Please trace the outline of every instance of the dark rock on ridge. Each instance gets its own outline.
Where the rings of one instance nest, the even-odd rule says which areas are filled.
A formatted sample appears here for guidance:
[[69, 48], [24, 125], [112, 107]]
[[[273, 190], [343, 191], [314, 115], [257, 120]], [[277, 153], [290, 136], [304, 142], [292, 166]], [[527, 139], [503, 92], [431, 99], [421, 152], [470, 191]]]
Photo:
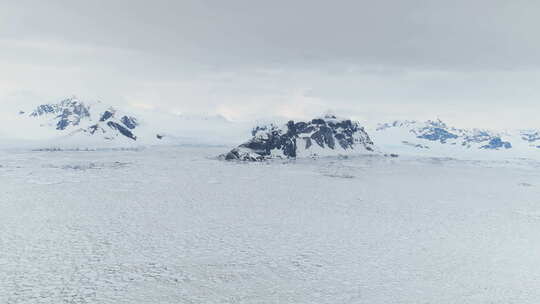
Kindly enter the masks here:
[[359, 124], [348, 119], [339, 119], [332, 115], [327, 115], [321, 118], [316, 118], [306, 122], [295, 122], [291, 120], [283, 127], [279, 127], [275, 125], [259, 126], [255, 127], [252, 132], [252, 139], [232, 150], [228, 153], [221, 156], [226, 160], [259, 161], [275, 157], [294, 158], [301, 154], [317, 155], [320, 150], [338, 155], [345, 152], [354, 150], [359, 152], [374, 151], [374, 144], [365, 130]]
[[511, 143], [506, 141], [502, 141], [500, 137], [496, 137], [496, 138], [491, 139], [488, 144], [481, 147], [481, 149], [498, 149], [502, 148], [507, 149], [513, 148], [512, 147]]
[[63, 100], [57, 104], [46, 104], [38, 106], [29, 116], [36, 117], [46, 115], [56, 115], [54, 119], [57, 119], [56, 128], [58, 130], [65, 130], [69, 126], [78, 126], [83, 119], [90, 117], [90, 112], [88, 107], [83, 103], [74, 98], [69, 98]]

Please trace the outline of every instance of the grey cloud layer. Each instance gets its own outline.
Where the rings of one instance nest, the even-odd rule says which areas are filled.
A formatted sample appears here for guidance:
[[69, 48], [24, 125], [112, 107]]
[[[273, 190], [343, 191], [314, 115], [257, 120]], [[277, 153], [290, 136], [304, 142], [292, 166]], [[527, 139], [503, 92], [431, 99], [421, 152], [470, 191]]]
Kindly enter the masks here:
[[430, 66], [448, 68], [459, 66], [469, 68], [473, 66], [492, 68], [513, 68], [520, 66], [530, 67], [539, 65], [540, 38], [535, 29], [540, 28], [540, 19], [536, 18], [540, 7], [539, 1], [418, 1], [313, 1], [307, 0], [285, 1], [163, 1], [123, 1], [23, 1], [1, 4], [2, 26], [0, 30], [1, 36], [16, 39], [50, 39], [90, 45], [133, 49], [173, 57], [182, 56], [216, 64], [246, 64], [336, 62], [349, 62], [357, 64], [389, 64]]
[[134, 102], [144, 102], [160, 106], [205, 112], [228, 111], [237, 116], [249, 116], [270, 104], [279, 109], [291, 108], [289, 115], [335, 107], [362, 114], [367, 110], [414, 116], [422, 111], [460, 116], [455, 107], [490, 109], [503, 113], [533, 107], [540, 94], [533, 89], [540, 83], [540, 36], [536, 34], [540, 25], [538, 1], [461, 1], [346, 1], [254, 1], [242, 0], [220, 1], [144, 1], [140, 0], [92, 1], [0, 1], [0, 68], [9, 72], [0, 77], [0, 98], [25, 89], [47, 98], [71, 93]]

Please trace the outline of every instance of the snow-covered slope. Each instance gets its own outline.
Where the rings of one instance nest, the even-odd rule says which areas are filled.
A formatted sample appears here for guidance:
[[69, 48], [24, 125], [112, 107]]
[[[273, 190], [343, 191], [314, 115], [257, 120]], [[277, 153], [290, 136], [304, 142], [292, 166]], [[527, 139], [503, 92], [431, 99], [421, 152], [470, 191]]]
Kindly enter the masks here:
[[74, 96], [55, 103], [46, 103], [35, 106], [10, 115], [3, 115], [8, 118], [0, 121], [0, 147], [65, 148], [91, 148], [126, 147], [146, 145], [165, 145], [188, 144], [218, 145], [235, 143], [249, 134], [249, 128], [247, 124], [231, 122], [220, 116], [195, 116], [179, 115], [161, 111], [124, 108], [109, 105], [100, 101], [83, 101]]
[[376, 128], [372, 133], [375, 142], [384, 150], [390, 150], [401, 153], [418, 154], [437, 156], [450, 156], [454, 157], [465, 156], [490, 157], [510, 157], [533, 156], [539, 152], [540, 140], [540, 133], [534, 130], [520, 131], [499, 131], [483, 129], [467, 129], [450, 126], [440, 120], [429, 120], [424, 122], [404, 120], [380, 124]]
[[29, 112], [20, 111], [16, 126], [9, 134], [13, 138], [40, 141], [44, 140], [53, 142], [76, 143], [100, 143], [112, 142], [123, 144], [138, 141], [137, 131], [139, 123], [137, 118], [114, 107], [105, 104], [99, 101], [93, 102], [84, 102], [72, 96], [57, 103], [50, 103], [38, 105]]
[[252, 132], [252, 139], [229, 152], [222, 157], [228, 160], [243, 160], [254, 161], [277, 157], [282, 158], [289, 158], [311, 156], [321, 156], [371, 152], [374, 151], [374, 145], [366, 131], [359, 124], [348, 119], [340, 119], [332, 115], [328, 115], [306, 122], [298, 122], [290, 121], [284, 126], [269, 125], [256, 127]]

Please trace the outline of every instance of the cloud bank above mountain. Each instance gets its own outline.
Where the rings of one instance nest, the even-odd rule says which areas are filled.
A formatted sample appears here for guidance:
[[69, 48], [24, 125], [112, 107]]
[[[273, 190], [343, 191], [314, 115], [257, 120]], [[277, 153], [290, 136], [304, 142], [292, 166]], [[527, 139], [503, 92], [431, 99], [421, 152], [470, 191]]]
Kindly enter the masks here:
[[534, 33], [540, 22], [536, 16], [540, 3], [532, 1], [369, 1], [346, 1], [316, 3], [308, 0], [263, 2], [243, 1], [123, 1], [26, 1], [0, 2], [0, 101], [14, 111], [23, 104], [50, 102], [74, 94], [86, 99], [100, 99], [115, 104], [185, 113], [221, 114], [231, 119], [246, 120], [266, 116], [311, 117], [329, 109], [362, 119], [383, 120], [396, 118], [423, 119], [439, 116], [462, 125], [494, 127], [504, 123], [519, 126], [534, 126], [538, 109], [540, 74], [540, 37]]

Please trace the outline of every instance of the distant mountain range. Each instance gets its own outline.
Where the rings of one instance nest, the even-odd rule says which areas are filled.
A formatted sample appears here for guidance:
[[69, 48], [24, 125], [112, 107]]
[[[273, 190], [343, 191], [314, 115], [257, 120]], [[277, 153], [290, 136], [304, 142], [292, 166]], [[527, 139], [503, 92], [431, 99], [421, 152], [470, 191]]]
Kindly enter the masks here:
[[392, 149], [407, 153], [419, 152], [423, 154], [441, 155], [442, 154], [458, 156], [462, 153], [468, 154], [475, 153], [479, 155], [484, 151], [499, 151], [499, 155], [533, 155], [540, 152], [540, 132], [534, 129], [526, 130], [498, 131], [474, 128], [470, 129], [459, 128], [450, 126], [440, 120], [416, 121], [403, 120], [380, 124], [371, 133], [375, 143], [386, 149]]
[[55, 103], [49, 103], [38, 105], [29, 111], [20, 111], [17, 126], [2, 127], [3, 135], [11, 133], [35, 140], [52, 140], [59, 145], [65, 141], [76, 145], [91, 145], [103, 143], [115, 143], [120, 145], [141, 144], [172, 144], [185, 143], [229, 145], [249, 139], [222, 156], [230, 160], [261, 160], [278, 157], [282, 158], [353, 154], [358, 153], [417, 154], [435, 156], [449, 156], [472, 155], [479, 158], [483, 155], [524, 156], [535, 156], [540, 153], [540, 130], [497, 131], [473, 128], [469, 129], [453, 127], [438, 119], [425, 121], [399, 120], [379, 124], [371, 128], [349, 119], [339, 118], [334, 115], [327, 115], [306, 121], [290, 121], [284, 124], [272, 123], [255, 126], [249, 136], [250, 123], [233, 123], [220, 116], [186, 116], [156, 112], [135, 114], [100, 102], [84, 102], [75, 97], [70, 97]]
[[19, 139], [32, 142], [36, 145], [67, 146], [71, 147], [84, 146], [105, 146], [183, 144], [208, 144], [215, 145], [236, 142], [249, 133], [249, 128], [241, 124], [232, 123], [220, 116], [207, 116], [181, 115], [164, 112], [135, 109], [127, 110], [98, 101], [83, 101], [74, 96], [54, 103], [46, 103], [38, 105], [28, 110], [20, 110], [17, 119], [13, 119], [4, 127], [5, 122], [0, 122], [0, 137], [12, 139]]
[[[489, 130], [471, 129], [460, 129], [449, 126], [440, 120], [433, 121], [429, 120], [425, 122], [409, 121], [395, 121], [391, 123], [380, 124], [375, 131], [380, 132], [384, 132], [393, 129], [401, 129], [407, 131], [416, 140], [422, 140], [417, 145], [418, 148], [429, 148], [428, 142], [453, 145], [459, 145], [468, 149], [472, 148], [496, 150], [499, 149], [508, 149], [512, 148], [512, 144], [508, 141], [504, 140], [505, 134], [497, 133]], [[412, 142], [401, 142], [409, 146]]]

